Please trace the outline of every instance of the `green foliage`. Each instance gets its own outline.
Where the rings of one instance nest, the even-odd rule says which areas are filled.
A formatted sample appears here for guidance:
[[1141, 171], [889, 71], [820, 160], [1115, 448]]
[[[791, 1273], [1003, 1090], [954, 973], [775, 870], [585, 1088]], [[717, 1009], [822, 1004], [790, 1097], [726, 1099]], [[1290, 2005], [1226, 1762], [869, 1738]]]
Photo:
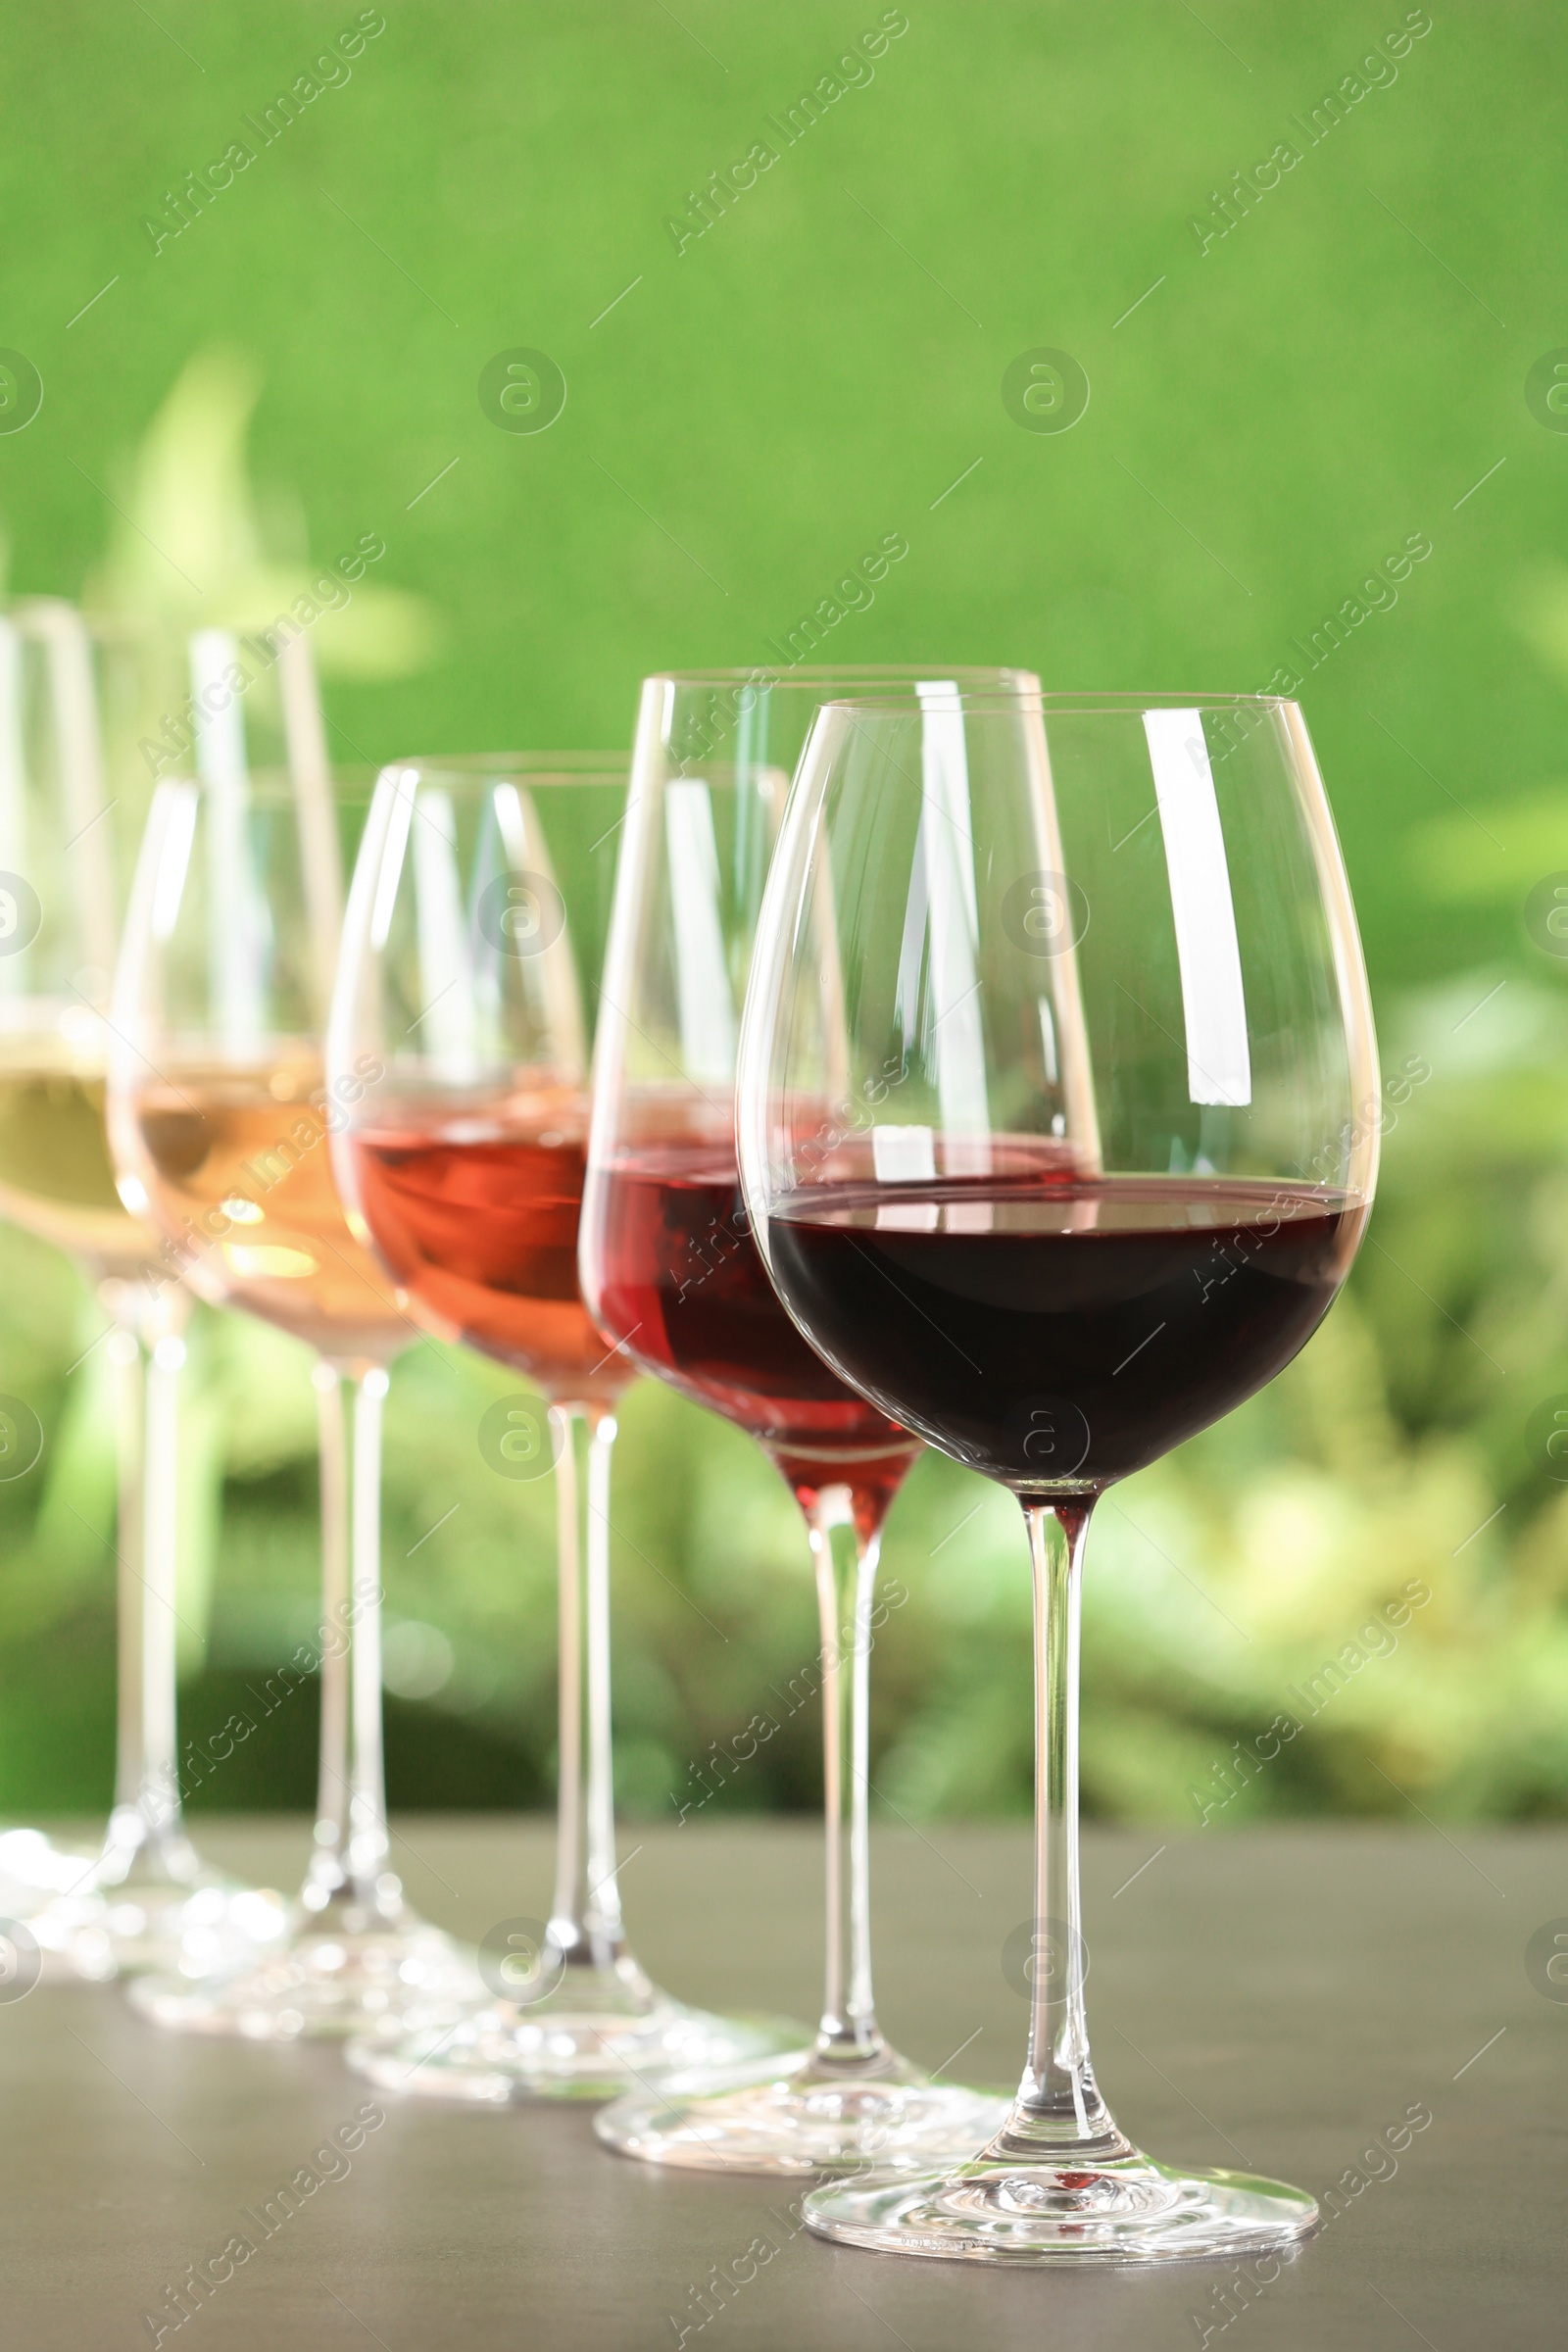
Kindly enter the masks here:
[[[113, 516], [109, 557], [87, 583], [87, 605], [177, 643], [200, 625], [221, 626], [238, 632], [265, 629], [310, 591], [318, 575], [310, 565], [305, 520], [294, 499], [273, 493], [265, 526], [246, 470], [245, 437], [263, 384], [259, 366], [239, 350], [221, 346], [202, 349], [191, 359], [149, 425], [123, 487], [126, 504]], [[311, 624], [318, 667], [327, 675], [380, 680], [422, 667], [435, 642], [433, 615], [425, 599], [362, 579], [346, 602], [329, 606]]]

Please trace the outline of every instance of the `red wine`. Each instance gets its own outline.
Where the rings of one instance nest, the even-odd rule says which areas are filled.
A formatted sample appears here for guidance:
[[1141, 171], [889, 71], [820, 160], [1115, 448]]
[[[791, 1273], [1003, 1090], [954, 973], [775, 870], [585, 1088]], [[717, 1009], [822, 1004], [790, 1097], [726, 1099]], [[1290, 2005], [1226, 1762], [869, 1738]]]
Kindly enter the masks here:
[[676, 1142], [639, 1147], [594, 1176], [588, 1195], [584, 1243], [593, 1310], [606, 1331], [650, 1371], [750, 1432], [768, 1448], [797, 1492], [834, 1479], [896, 1491], [914, 1449], [906, 1434], [844, 1384], [798, 1332], [773, 1290], [749, 1226], [732, 1150], [710, 1143]]
[[375, 1246], [422, 1319], [447, 1338], [461, 1339], [527, 1375], [549, 1396], [569, 1402], [611, 1401], [627, 1384], [631, 1370], [592, 1322], [582, 1302], [577, 1279], [577, 1231], [584, 1177], [585, 1103], [572, 1100], [529, 1102], [513, 1112], [482, 1118], [445, 1116], [423, 1127], [411, 1118], [357, 1132], [349, 1139], [358, 1205]]
[[911, 1430], [986, 1474], [1019, 1490], [1093, 1490], [1130, 1474], [1219, 1418], [1277, 1374], [1322, 1319], [1353, 1255], [1367, 1212], [1363, 1203], [1317, 1187], [1198, 1177], [1084, 1177], [1053, 1169], [887, 1187], [822, 1185], [783, 1200], [768, 1225], [770, 1259], [781, 1287], [837, 1370]]

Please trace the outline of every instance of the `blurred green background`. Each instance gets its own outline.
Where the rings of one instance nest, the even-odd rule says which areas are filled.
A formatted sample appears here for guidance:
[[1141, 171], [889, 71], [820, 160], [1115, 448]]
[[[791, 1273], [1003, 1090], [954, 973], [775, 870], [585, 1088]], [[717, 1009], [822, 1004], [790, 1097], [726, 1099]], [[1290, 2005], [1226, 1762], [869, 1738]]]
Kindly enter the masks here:
[[[387, 548], [356, 605], [316, 631], [337, 757], [374, 760], [414, 749], [626, 744], [639, 675], [656, 666], [760, 662], [886, 533], [908, 541], [870, 604], [830, 622], [819, 658], [1024, 662], [1054, 686], [1252, 689], [1294, 669], [1345, 840], [1390, 1066], [1423, 1075], [1390, 1134], [1372, 1240], [1328, 1326], [1273, 1390], [1106, 1500], [1093, 1541], [1086, 1633], [1085, 1801], [1103, 1814], [1214, 1825], [1289, 1810], [1515, 1817], [1568, 1810], [1568, 1499], [1542, 1435], [1568, 1381], [1568, 995], [1535, 888], [1568, 865], [1568, 435], [1544, 395], [1568, 323], [1559, 250], [1568, 170], [1558, 118], [1568, 28], [1544, 0], [1501, 10], [1137, 0], [758, 6], [715, 0], [307, 7], [3, 3], [13, 133], [0, 157], [9, 268], [0, 337], [41, 372], [42, 413], [0, 444], [10, 586], [198, 617], [375, 532]], [[816, 1640], [795, 1506], [747, 1440], [646, 1383], [627, 1398], [615, 1511], [621, 1789], [632, 1812], [814, 1802], [815, 1708], [786, 1699]], [[425, 1345], [393, 1375], [387, 1521], [390, 1788], [403, 1806], [545, 1802], [554, 1740], [551, 1494], [489, 1473], [474, 1429], [506, 1375]], [[0, 1811], [101, 1809], [112, 1778], [113, 1465], [102, 1349], [67, 1374], [103, 1320], [69, 1266], [9, 1232], [0, 1239], [0, 1379], [40, 1410], [50, 1441], [38, 1471], [0, 1491]], [[906, 1818], [1023, 1807], [1029, 1773], [1027, 1567], [1009, 1498], [928, 1457], [894, 1511], [886, 1553], [893, 1606], [877, 1644], [875, 1788]], [[315, 1624], [315, 1457], [306, 1358], [280, 1336], [201, 1310], [187, 1420], [184, 1731], [199, 1742]], [[309, 1803], [315, 1732], [306, 1698], [274, 1715], [199, 1792], [197, 1807]], [[478, 395], [486, 364], [518, 346], [549, 355], [567, 389], [549, 430], [502, 431]], [[1001, 388], [1010, 363], [1042, 346], [1073, 356], [1092, 395], [1070, 431], [1024, 430]], [[368, 35], [268, 146], [245, 126], [357, 24]], [[170, 192], [242, 135], [260, 152], [177, 235]], [[692, 195], [762, 139], [779, 155], [701, 234]], [[1413, 533], [1431, 544], [1392, 601], [1360, 583]], [[782, 1729], [739, 1770], [716, 1761], [760, 1708]], [[819, 114], [790, 141], [778, 125], [808, 90]], [[881, 24], [882, 54], [835, 63]]]

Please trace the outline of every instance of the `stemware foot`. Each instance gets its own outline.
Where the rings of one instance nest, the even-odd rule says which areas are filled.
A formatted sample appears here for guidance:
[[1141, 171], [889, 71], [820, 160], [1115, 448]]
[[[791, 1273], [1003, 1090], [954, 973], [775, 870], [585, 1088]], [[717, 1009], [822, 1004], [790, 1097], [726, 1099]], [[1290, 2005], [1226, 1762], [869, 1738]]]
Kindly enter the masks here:
[[41, 1896], [66, 1891], [80, 1884], [92, 1868], [94, 1857], [88, 1850], [61, 1848], [42, 1831], [28, 1827], [16, 1827], [0, 1832], [0, 1903], [8, 1916], [20, 1916]]
[[456, 2017], [432, 2018], [412, 2034], [369, 2034], [349, 2044], [349, 2064], [383, 2088], [410, 2094], [495, 2105], [537, 2099], [607, 2100], [672, 2074], [703, 2081], [737, 2065], [766, 2063], [783, 2050], [798, 2050], [805, 2036], [798, 2023], [765, 2017], [722, 2016], [687, 2007], [657, 1991], [636, 2010], [594, 2001], [595, 1986], [577, 1986], [569, 1979], [548, 1997], [530, 2004], [498, 1998]]
[[1320, 2219], [1314, 2198], [1286, 2184], [1237, 2172], [1186, 2173], [1134, 2151], [1125, 2158], [1084, 2166], [1009, 2161], [987, 2152], [946, 2174], [884, 2171], [818, 2188], [804, 2200], [804, 2219], [820, 2235], [876, 2251], [1015, 2265], [1212, 2258], [1282, 2250], [1311, 2233]]
[[811, 2051], [798, 2051], [780, 2065], [736, 2069], [717, 2079], [688, 2072], [617, 2100], [595, 2119], [596, 2134], [616, 2152], [652, 2163], [705, 2171], [800, 2176], [881, 2167], [938, 2167], [992, 2136], [1004, 2120], [1009, 2102], [1001, 2095], [933, 2082], [893, 2055], [875, 2070], [853, 2072], [821, 2062]]
[[188, 1950], [181, 1972], [140, 1978], [128, 1988], [131, 2005], [154, 2023], [177, 2032], [264, 2040], [346, 2036], [396, 2019], [406, 2030], [476, 1996], [481, 1987], [470, 1959], [444, 1932], [409, 1916], [393, 1921], [306, 1922], [279, 1948], [221, 1974], [200, 1974], [197, 1954]]
[[[134, 1977], [176, 1971], [192, 1976], [220, 1974], [242, 1966], [282, 1939], [288, 1927], [288, 1906], [279, 1892], [249, 1887], [217, 1874], [205, 1875], [194, 1885], [132, 1878], [119, 1885], [96, 1882], [87, 1892], [99, 1902], [120, 1973]], [[68, 1906], [82, 1898], [66, 1898]]]
[[94, 1859], [22, 1847], [13, 1841], [37, 1834], [13, 1833], [0, 1842], [0, 1875], [14, 1852], [38, 1887], [30, 1907], [13, 1911], [39, 1942], [46, 1976], [92, 1979], [178, 1969], [190, 1975], [231, 1970], [281, 1938], [288, 1928], [288, 1908], [280, 1894], [245, 1886], [205, 1864], [182, 1834], [152, 1836], [125, 1830], [117, 1814], [102, 1851]]
[[60, 1848], [41, 1831], [18, 1827], [0, 1834], [0, 1939], [14, 1947], [14, 1967], [20, 1977], [32, 1975], [30, 1946], [37, 1946], [36, 1980], [48, 1983], [105, 1982], [117, 1974], [118, 1960], [105, 1904], [90, 1886], [96, 1862], [91, 1854]]

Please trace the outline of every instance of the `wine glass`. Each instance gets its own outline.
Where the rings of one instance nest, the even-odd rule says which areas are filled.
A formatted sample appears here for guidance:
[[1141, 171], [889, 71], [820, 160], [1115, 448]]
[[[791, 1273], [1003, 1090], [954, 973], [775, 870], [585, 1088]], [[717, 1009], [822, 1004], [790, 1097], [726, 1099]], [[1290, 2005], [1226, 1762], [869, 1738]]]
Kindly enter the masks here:
[[502, 1922], [505, 1948], [487, 1949], [489, 1992], [456, 2017], [435, 2020], [402, 2042], [371, 2038], [351, 2048], [352, 2063], [385, 2086], [448, 2097], [604, 2096], [652, 2071], [734, 2061], [781, 2046], [771, 2028], [694, 2012], [652, 1985], [624, 1936], [616, 1876], [611, 1734], [610, 1480], [616, 1401], [635, 1370], [593, 1324], [577, 1291], [576, 1245], [588, 1123], [588, 1067], [628, 764], [625, 755], [532, 753], [402, 762], [383, 771], [355, 872], [334, 1003], [328, 1071], [378, 1070], [349, 1109], [332, 1151], [355, 1222], [425, 1325], [513, 1368], [549, 1400], [546, 1417], [523, 1396], [496, 1400], [480, 1447], [505, 1476], [555, 1474], [558, 1521], [560, 1699], [558, 1872], [549, 1923]]
[[[798, 1336], [771, 1291], [740, 1199], [733, 1118], [734, 1053], [758, 909], [795, 756], [824, 696], [858, 686], [918, 699], [916, 672], [649, 679], [645, 684], [603, 999], [581, 1250], [584, 1295], [597, 1321], [644, 1368], [750, 1432], [779, 1469], [803, 1512], [815, 1567], [823, 1706], [827, 1956], [824, 2006], [814, 2045], [772, 2067], [718, 2082], [671, 2080], [621, 2099], [595, 2120], [607, 2144], [649, 2161], [701, 2169], [799, 2173], [864, 2163], [868, 2156], [933, 2163], [974, 2144], [1002, 2118], [1002, 2100], [932, 2082], [886, 2043], [876, 2020], [871, 1980], [868, 1886], [868, 1671], [877, 1557], [884, 1519], [918, 1448], [906, 1430], [846, 1386]], [[829, 970], [830, 987], [854, 986], [853, 962]], [[960, 673], [995, 687], [1008, 672]]]
[[1285, 1366], [1323, 1318], [1353, 1257], [1368, 1216], [1379, 1142], [1377, 1052], [1353, 910], [1301, 711], [1279, 698], [981, 698], [930, 692], [920, 701], [824, 710], [801, 765], [762, 910], [740, 1057], [740, 1137], [746, 1200], [770, 1275], [802, 1333], [855, 1391], [932, 1444], [1016, 1493], [1026, 1519], [1036, 1593], [1036, 1916], [1021, 1929], [1033, 1977], [1028, 2062], [1011, 2115], [967, 2164], [824, 2186], [806, 2200], [806, 2219], [824, 2235], [882, 2250], [1015, 2263], [1233, 2255], [1298, 2239], [1317, 2220], [1310, 2195], [1240, 2173], [1187, 2174], [1143, 2155], [1114, 2125], [1088, 2054], [1077, 1849], [1079, 1596], [1085, 1537], [1099, 1494], [1233, 1408]]
[[176, 1616], [177, 1389], [190, 1300], [146, 1219], [129, 1213], [117, 1196], [104, 1126], [109, 990], [130, 867], [152, 781], [137, 745], [172, 693], [178, 653], [123, 627], [89, 621], [59, 599], [28, 599], [0, 623], [0, 1214], [74, 1257], [105, 1309], [118, 1446], [119, 1713], [115, 1803], [102, 1852], [88, 1864], [15, 1832], [0, 1841], [4, 1903], [28, 1926], [46, 1958], [93, 1976], [169, 1964], [188, 1936], [205, 1936], [215, 1951], [281, 1931], [280, 1907], [205, 1865], [183, 1830], [176, 1759], [175, 1667]]
[[314, 1350], [321, 1459], [322, 1579], [320, 1781], [314, 1853], [286, 1940], [231, 1970], [215, 1970], [206, 1949], [187, 1949], [176, 1972], [138, 1980], [131, 1996], [143, 2013], [173, 2029], [264, 2038], [335, 2034], [471, 1989], [474, 1976], [450, 1939], [410, 1911], [390, 1863], [381, 1751], [379, 1480], [382, 1409], [391, 1360], [416, 1334], [379, 1269], [351, 1235], [333, 1185], [327, 1140], [355, 1081], [323, 1085], [323, 1029], [340, 921], [340, 831], [351, 835], [364, 808], [326, 798], [324, 774], [252, 775], [232, 735], [203, 743], [203, 781], [172, 779], [158, 786], [137, 866], [114, 994], [108, 1119], [122, 1199], [161, 1230], [190, 1286], [206, 1298], [261, 1316]]

